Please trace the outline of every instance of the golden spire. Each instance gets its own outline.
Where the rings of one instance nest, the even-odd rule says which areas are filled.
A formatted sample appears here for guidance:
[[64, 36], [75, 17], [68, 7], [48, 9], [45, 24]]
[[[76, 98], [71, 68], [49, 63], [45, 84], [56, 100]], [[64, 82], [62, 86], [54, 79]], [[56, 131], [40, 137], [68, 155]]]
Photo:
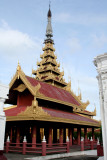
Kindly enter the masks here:
[[53, 38], [52, 40], [53, 35], [51, 23], [51, 18], [52, 14], [49, 6], [48, 17], [48, 22], [46, 32], [46, 39], [44, 41], [45, 46], [44, 46], [42, 50], [43, 50], [43, 54], [40, 55], [41, 60], [39, 63], [37, 60], [37, 70], [32, 70], [32, 74], [36, 75], [36, 77], [35, 78], [41, 81], [43, 81], [53, 85], [54, 84], [56, 86], [63, 88], [67, 86], [67, 84], [64, 80], [63, 78], [64, 74], [64, 72], [60, 72], [59, 66], [60, 68], [60, 63], [56, 61], [57, 57], [54, 52], [55, 52], [54, 43]]
[[17, 68], [18, 78], [19, 80], [19, 74], [21, 70], [21, 67], [18, 59], [18, 64]]

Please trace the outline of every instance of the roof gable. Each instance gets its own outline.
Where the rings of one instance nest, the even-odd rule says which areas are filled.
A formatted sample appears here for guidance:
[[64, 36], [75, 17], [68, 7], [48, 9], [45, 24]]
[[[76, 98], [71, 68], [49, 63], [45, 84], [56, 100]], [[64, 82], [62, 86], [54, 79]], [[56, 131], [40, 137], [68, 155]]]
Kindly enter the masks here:
[[39, 83], [41, 87], [40, 86], [39, 92], [41, 95], [41, 96], [43, 95], [49, 98], [55, 99], [61, 101], [67, 102], [73, 104], [77, 106], [80, 106], [80, 103], [67, 91], [61, 88], [59, 88], [55, 86], [53, 86], [44, 82], [39, 81], [33, 78], [26, 76], [27, 80], [34, 86], [38, 85]]
[[[50, 101], [62, 104], [73, 107], [73, 111], [75, 112], [79, 112], [84, 113], [84, 111], [86, 107], [89, 103], [83, 103], [79, 100], [77, 96], [73, 94], [73, 93], [66, 90], [52, 85], [45, 82], [43, 82], [36, 80], [36, 79], [25, 75], [23, 71], [22, 71], [20, 66], [18, 66], [19, 70], [18, 68], [15, 75], [13, 78], [10, 83], [9, 88], [11, 89], [17, 79], [21, 79], [21, 80], [24, 84], [25, 86], [35, 98], [37, 98]], [[21, 86], [16, 87], [18, 88]], [[92, 113], [91, 114], [92, 116]]]

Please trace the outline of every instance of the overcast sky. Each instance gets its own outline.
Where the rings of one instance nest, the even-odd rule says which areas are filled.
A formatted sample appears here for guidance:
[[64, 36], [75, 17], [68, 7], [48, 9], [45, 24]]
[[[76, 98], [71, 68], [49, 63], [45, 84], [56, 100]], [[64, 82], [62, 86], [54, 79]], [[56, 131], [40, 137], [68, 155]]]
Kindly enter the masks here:
[[[64, 68], [65, 78], [68, 83], [69, 77], [71, 77], [71, 87], [74, 93], [78, 94], [78, 87], [81, 89], [83, 101], [89, 100], [90, 104], [87, 109], [93, 112], [95, 103], [97, 110], [97, 119], [101, 118], [100, 117], [99, 96], [98, 83], [96, 78], [97, 74], [96, 69], [93, 63], [94, 57], [100, 54], [107, 52], [107, 0], [51, 0], [52, 22], [53, 33], [53, 37], [55, 44], [56, 54], [61, 65], [60, 69]], [[36, 64], [37, 60], [40, 61], [39, 55], [43, 53], [42, 49], [45, 37], [47, 21], [47, 14], [49, 6], [49, 0], [1, 0], [0, 3], [0, 82], [4, 84], [8, 84], [15, 73], [18, 61], [19, 60], [21, 66], [26, 75], [31, 76], [32, 67], [36, 70]]]

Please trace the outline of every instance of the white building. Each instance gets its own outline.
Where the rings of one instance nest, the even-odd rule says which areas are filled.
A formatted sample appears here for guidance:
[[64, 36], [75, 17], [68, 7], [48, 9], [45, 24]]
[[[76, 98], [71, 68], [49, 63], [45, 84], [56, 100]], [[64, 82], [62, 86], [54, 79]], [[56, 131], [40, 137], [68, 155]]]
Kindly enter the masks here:
[[4, 148], [4, 143], [5, 129], [5, 124], [6, 120], [5, 113], [3, 111], [4, 104], [5, 100], [7, 97], [8, 92], [9, 88], [10, 87], [0, 84], [0, 158], [4, 159], [3, 158], [5, 157], [1, 154], [4, 152], [2, 152]]
[[97, 76], [99, 85], [99, 89], [100, 105], [101, 115], [102, 127], [103, 139], [104, 155], [104, 160], [107, 160], [107, 53], [105, 53], [105, 54], [97, 56], [94, 60], [94, 63], [97, 68], [98, 76]]

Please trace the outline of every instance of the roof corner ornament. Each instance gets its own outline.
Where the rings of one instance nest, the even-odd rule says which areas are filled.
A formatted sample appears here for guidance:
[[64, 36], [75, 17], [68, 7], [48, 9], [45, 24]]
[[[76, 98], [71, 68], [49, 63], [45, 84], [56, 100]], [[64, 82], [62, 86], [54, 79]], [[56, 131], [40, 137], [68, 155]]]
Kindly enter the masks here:
[[85, 110], [88, 105], [90, 104], [89, 100], [86, 100], [88, 101], [84, 103], [82, 102], [83, 109]]
[[82, 96], [80, 88], [78, 86], [78, 96], [79, 100], [82, 100]]
[[71, 92], [71, 77], [67, 77], [69, 78], [69, 81], [66, 87], [64, 88], [68, 91]]
[[95, 108], [93, 112], [92, 112], [95, 117], [96, 115], [96, 107], [94, 103]]

